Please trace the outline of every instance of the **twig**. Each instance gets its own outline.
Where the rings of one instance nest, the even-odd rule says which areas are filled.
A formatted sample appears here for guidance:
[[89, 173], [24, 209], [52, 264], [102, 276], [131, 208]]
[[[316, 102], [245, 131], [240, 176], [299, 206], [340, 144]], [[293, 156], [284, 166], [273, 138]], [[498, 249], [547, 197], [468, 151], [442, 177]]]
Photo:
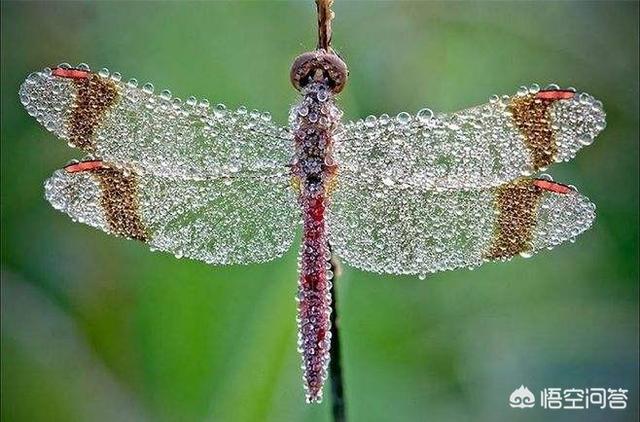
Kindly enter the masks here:
[[318, 44], [317, 48], [330, 52], [331, 50], [331, 39], [332, 37], [331, 22], [335, 15], [331, 9], [334, 0], [315, 0], [316, 1], [318, 20]]
[[[341, 361], [340, 339], [338, 321], [338, 311], [337, 304], [336, 283], [341, 271], [339, 264], [333, 253], [330, 261], [331, 265], [332, 276], [330, 280], [332, 286], [330, 290], [332, 307], [332, 312], [330, 317], [331, 327], [331, 341], [329, 373], [332, 395], [332, 413], [334, 422], [346, 422], [346, 409], [344, 397], [344, 388]], [[317, 48], [325, 51], [331, 53], [331, 41], [332, 37], [331, 22], [335, 15], [331, 9], [334, 0], [315, 0], [317, 8], [318, 22], [318, 43]], [[331, 247], [329, 244], [329, 249], [331, 252]]]
[[340, 265], [333, 254], [331, 260], [331, 270], [333, 274], [331, 281], [332, 285], [331, 289], [332, 311], [330, 319], [331, 321], [331, 342], [329, 371], [332, 396], [332, 411], [334, 422], [346, 422], [346, 413], [344, 395], [343, 377], [341, 363], [341, 358], [340, 341], [337, 310], [338, 310], [336, 299], [336, 282], [341, 272]]

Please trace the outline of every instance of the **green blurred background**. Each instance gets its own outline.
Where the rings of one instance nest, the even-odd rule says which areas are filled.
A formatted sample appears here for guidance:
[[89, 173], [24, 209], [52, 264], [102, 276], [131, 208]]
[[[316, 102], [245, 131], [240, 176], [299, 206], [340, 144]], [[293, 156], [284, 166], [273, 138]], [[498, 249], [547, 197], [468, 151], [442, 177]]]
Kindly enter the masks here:
[[[242, 104], [269, 111], [283, 124], [296, 96], [287, 79], [292, 58], [315, 46], [315, 10], [311, 0], [291, 2], [2, 2], [2, 203], [2, 421], [329, 421], [330, 399], [318, 406], [304, 405], [295, 329], [296, 247], [285, 257], [269, 264], [218, 268], [150, 252], [144, 245], [117, 239], [71, 221], [44, 202], [42, 181], [79, 153], [58, 142], [23, 111], [16, 97], [19, 85], [29, 72], [65, 61], [109, 68], [171, 90], [182, 99], [193, 94], [235, 106]], [[576, 241], [530, 259], [432, 275], [424, 282], [412, 277], [384, 277], [346, 268], [338, 286], [348, 412], [354, 421], [636, 420], [638, 416], [638, 2], [482, 2], [355, 2], [335, 1], [334, 44], [350, 66], [350, 82], [341, 99], [346, 119], [429, 107], [446, 112], [485, 101], [493, 93], [513, 93], [520, 84], [553, 82], [586, 90], [604, 102], [609, 127], [573, 161], [549, 169], [556, 179], [577, 185], [599, 207], [595, 226]], [[629, 409], [622, 411], [515, 410], [507, 406], [509, 394], [522, 383], [535, 392], [547, 387], [620, 387], [629, 389]]]

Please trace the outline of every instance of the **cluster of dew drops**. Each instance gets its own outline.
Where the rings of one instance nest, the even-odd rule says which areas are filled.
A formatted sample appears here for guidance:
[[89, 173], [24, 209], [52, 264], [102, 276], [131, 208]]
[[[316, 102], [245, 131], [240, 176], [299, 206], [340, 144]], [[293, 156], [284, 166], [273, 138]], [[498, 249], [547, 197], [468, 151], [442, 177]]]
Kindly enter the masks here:
[[[403, 111], [394, 117], [384, 114], [378, 117], [373, 116], [343, 125], [337, 134], [336, 159], [342, 167], [341, 174], [381, 182], [383, 190], [389, 187], [403, 187], [426, 188], [438, 190], [475, 188], [479, 186], [496, 185], [521, 176], [530, 176], [539, 171], [534, 166], [523, 136], [516, 126], [509, 106], [514, 97], [493, 95], [488, 103], [449, 114], [435, 114], [431, 109], [423, 108], [413, 115]], [[566, 161], [574, 157], [579, 149], [592, 143], [596, 136], [605, 126], [605, 117], [601, 102], [586, 93], [580, 93], [570, 100], [556, 102], [551, 108], [551, 123], [555, 133], [558, 150], [555, 161]], [[515, 98], [535, 95], [542, 90], [538, 84], [527, 87], [523, 86], [518, 89]], [[558, 84], [550, 84], [543, 90], [560, 90]]]
[[[564, 132], [561, 126], [562, 142], [584, 145], [592, 144], [596, 133], [604, 128], [604, 116], [601, 103], [586, 93], [577, 95], [576, 101], [563, 101], [561, 106], [553, 110], [559, 121], [565, 122], [573, 119], [578, 123], [570, 124], [570, 130]], [[72, 105], [59, 101], [65, 99], [59, 95], [62, 88], [54, 88], [49, 103], [42, 98], [50, 93], [34, 88], [40, 78], [51, 76], [51, 69], [45, 69], [41, 72], [30, 75], [20, 92], [20, 100], [30, 114], [35, 117], [49, 129], [64, 134], [64, 128], [57, 125], [57, 120], [61, 120], [62, 113]], [[344, 136], [357, 136], [359, 131], [363, 131], [359, 139], [370, 139], [367, 129], [383, 127], [418, 128], [431, 125], [439, 119], [429, 108], [420, 109], [414, 116], [403, 111], [394, 118], [384, 114], [378, 117], [369, 116], [363, 120], [343, 126], [346, 130]], [[239, 107], [235, 112], [229, 112], [224, 105], [218, 104], [212, 107], [206, 99], [198, 101], [195, 97], [190, 97], [183, 103], [179, 98], [173, 98], [170, 91], [164, 90], [159, 93], [159, 98], [172, 104], [177, 113], [184, 113], [184, 105], [194, 110], [200, 110], [203, 115], [211, 110], [214, 117], [221, 120], [228, 116], [245, 116], [248, 120], [270, 123], [272, 117], [267, 113], [250, 112], [244, 107]], [[510, 100], [509, 96], [492, 96], [489, 101], [489, 105], [507, 113], [506, 108]], [[97, 74], [104, 78], [109, 78], [117, 83], [121, 83], [122, 77], [120, 73], [101, 69]], [[535, 84], [530, 87], [521, 87], [515, 95], [524, 96], [540, 92], [540, 87]], [[131, 79], [123, 84], [133, 92], [138, 91], [138, 80]], [[139, 89], [150, 97], [155, 92], [152, 84], [146, 83]], [[383, 184], [390, 186], [397, 184], [398, 178], [383, 178]], [[574, 155], [576, 149], [573, 145], [570, 149], [571, 154], [560, 156], [564, 161]], [[240, 167], [226, 163], [228, 172], [238, 171]], [[302, 106], [294, 109], [303, 118], [306, 111]], [[591, 110], [591, 114], [575, 117], [586, 109], [582, 106], [588, 106], [586, 110]], [[76, 69], [89, 71], [87, 64], [79, 64]], [[548, 90], [559, 89], [558, 85], [553, 84], [544, 88]], [[290, 137], [289, 129], [284, 128], [283, 136]], [[449, 122], [451, 130], [456, 131], [455, 122]], [[337, 154], [338, 165], [342, 164], [341, 157]], [[72, 67], [63, 63], [59, 67]], [[130, 100], [135, 101], [136, 97], [132, 95]], [[371, 162], [363, 162], [365, 166]], [[230, 178], [226, 184], [232, 183]], [[590, 220], [588, 215], [584, 220]], [[406, 210], [411, 213], [416, 211]], [[557, 236], [558, 240], [563, 236]]]
[[[97, 143], [96, 155], [106, 160], [129, 163], [139, 170], [170, 176], [201, 178], [231, 176], [240, 172], [263, 171], [268, 175], [284, 173], [283, 169], [291, 154], [290, 136], [288, 128], [274, 126], [270, 112], [262, 112], [242, 106], [230, 111], [223, 103], [213, 105], [206, 99], [197, 100], [193, 95], [183, 101], [166, 89], [157, 93], [152, 83], [140, 84], [134, 77], [124, 82], [121, 74], [104, 68], [96, 72], [99, 76], [115, 83], [124, 98], [116, 104], [96, 131]], [[72, 81], [68, 79], [51, 77], [52, 70], [47, 68], [29, 76], [20, 91], [20, 99], [27, 111], [49, 130], [68, 141], [67, 117], [74, 107]], [[82, 63], [73, 68], [90, 72], [89, 66]], [[136, 124], [131, 123], [131, 116], [138, 116], [140, 122]], [[58, 68], [72, 68], [70, 64], [62, 63]], [[153, 150], [153, 154], [141, 154], [143, 149]]]
[[[216, 117], [221, 118], [227, 114], [227, 108], [223, 103], [218, 103], [212, 106], [208, 99], [204, 98], [199, 100], [194, 96], [189, 96], [183, 103], [190, 107], [194, 107], [204, 113], [212, 110]], [[246, 106], [239, 106], [235, 112], [238, 115], [243, 116], [249, 114], [253, 118], [259, 118], [263, 121], [268, 122], [272, 119], [270, 112], [263, 112], [261, 113], [256, 110], [249, 112]], [[140, 87], [137, 78], [130, 78], [126, 83], [127, 88], [140, 88], [145, 94], [150, 95], [154, 94], [155, 90], [154, 84], [150, 82], [146, 82]], [[183, 102], [182, 98], [174, 97], [169, 89], [163, 89], [157, 94], [163, 101], [171, 101], [173, 106], [179, 110]], [[99, 76], [110, 79], [116, 82], [122, 82], [122, 75], [118, 72], [111, 73], [108, 68], [102, 68], [97, 72]], [[88, 65], [84, 64], [80, 64], [76, 68], [89, 71]], [[58, 66], [63, 68], [63, 65]]]
[[[251, 153], [245, 154], [230, 147], [237, 143], [233, 137], [250, 133], [253, 140], [261, 137], [250, 130], [257, 126], [265, 130], [272, 128], [270, 115], [241, 108], [229, 113], [223, 104], [215, 105], [210, 115], [208, 100], [197, 101], [192, 96], [184, 104], [167, 90], [160, 92], [160, 99], [175, 106], [162, 111], [190, 124], [194, 121], [181, 118], [186, 113], [202, 112], [204, 122], [215, 120], [235, 124], [225, 138], [209, 138], [212, 148], [200, 144], [198, 149], [189, 148], [189, 144], [177, 145], [181, 139], [169, 139], [142, 159], [144, 138], [125, 143], [128, 137], [106, 136], [110, 133], [119, 135], [135, 126], [126, 120], [118, 121], [118, 107], [128, 107], [131, 103], [146, 97], [145, 108], [135, 107], [129, 109], [133, 115], [145, 119], [144, 110], [152, 103], [154, 87], [148, 83], [139, 90], [137, 80], [131, 79], [119, 89], [124, 97], [114, 112], [114, 121], [106, 120], [97, 135], [98, 146], [104, 148], [95, 155], [106, 162], [124, 163], [127, 174], [140, 176], [140, 213], [155, 235], [150, 240], [150, 247], [171, 252], [178, 257], [184, 256], [218, 264], [261, 262], [280, 256], [290, 247], [298, 218], [295, 207], [295, 201], [288, 186], [288, 176], [273, 181], [268, 177], [259, 179], [229, 176], [239, 172], [242, 166], [249, 170], [259, 160], [272, 160], [281, 172], [289, 158], [290, 150], [277, 139], [267, 139]], [[20, 99], [31, 114], [50, 130], [64, 138], [67, 134], [64, 124], [67, 115], [73, 107], [73, 80], [65, 78], [53, 78], [51, 69], [45, 69], [28, 77], [20, 92]], [[66, 212], [75, 219], [109, 232], [99, 204], [98, 186], [89, 175], [71, 175], [59, 170], [46, 184], [46, 196], [55, 207]], [[202, 178], [164, 177], [170, 174], [162, 168], [154, 168], [146, 162], [139, 168], [129, 168], [130, 164], [164, 154], [160, 160], [170, 165], [180, 158], [180, 152], [187, 159], [207, 164], [219, 156], [224, 178], [207, 178], [212, 174], [204, 172]], [[181, 215], [201, 216], [181, 231], [167, 223]], [[97, 74], [120, 85], [122, 80], [121, 74], [102, 69]], [[179, 124], [162, 121], [152, 131], [160, 131]], [[203, 141], [185, 133], [181, 140], [195, 143]], [[87, 64], [79, 64], [75, 69], [89, 71]], [[240, 155], [246, 160], [236, 165], [234, 157]], [[59, 68], [72, 68], [63, 62]], [[162, 192], [172, 197], [162, 199]], [[84, 201], [90, 193], [92, 201]], [[224, 149], [215, 150], [220, 143]], [[185, 169], [184, 174], [194, 176]], [[116, 154], [130, 154], [121, 157]]]
[[[346, 125], [336, 155], [340, 163], [356, 163], [355, 171], [343, 168], [340, 175], [362, 180], [362, 174], [369, 174], [368, 182], [379, 178], [378, 183], [367, 183], [362, 186], [337, 190], [330, 218], [333, 243], [346, 262], [365, 270], [384, 273], [417, 274], [424, 279], [426, 273], [462, 267], [474, 268], [487, 260], [482, 257], [492, 240], [497, 212], [493, 204], [494, 192], [486, 198], [477, 198], [492, 208], [481, 212], [482, 217], [467, 222], [458, 217], [478, 211], [477, 202], [465, 197], [465, 192], [455, 192], [458, 188], [468, 189], [467, 196], [479, 195], [491, 180], [486, 177], [478, 177], [478, 167], [463, 163], [460, 178], [447, 180], [442, 189], [437, 185], [430, 199], [423, 198], [421, 191], [429, 182], [419, 178], [419, 183], [411, 186], [409, 178], [417, 179], [414, 173], [404, 172], [412, 164], [401, 161], [408, 155], [394, 156], [389, 151], [398, 143], [415, 144], [418, 139], [416, 130], [446, 125], [446, 130], [460, 135], [459, 143], [466, 148], [473, 147], [473, 139], [486, 143], [486, 137], [465, 138], [464, 124], [474, 125], [474, 119], [500, 114], [503, 125], [478, 125], [476, 129], [496, 130], [491, 135], [501, 142], [511, 133], [514, 145], [502, 149], [512, 155], [521, 153], [521, 161], [505, 161], [504, 172], [497, 175], [495, 187], [521, 176], [530, 176], [535, 173], [529, 162], [529, 154], [512, 120], [509, 106], [513, 97], [493, 95], [487, 104], [450, 115], [436, 115], [429, 109], [422, 109], [414, 116], [402, 111], [394, 119], [385, 114], [379, 117], [369, 116], [363, 120]], [[573, 242], [576, 236], [589, 227], [595, 217], [595, 206], [583, 196], [576, 192], [566, 195], [545, 193], [539, 208], [538, 223], [529, 249], [519, 255], [529, 258], [535, 251], [552, 247], [567, 240]], [[552, 126], [558, 137], [558, 161], [567, 161], [583, 146], [590, 145], [596, 136], [605, 126], [602, 103], [586, 93], [580, 93], [571, 100], [557, 102], [551, 110]], [[455, 233], [444, 248], [431, 246], [416, 239], [438, 238], [443, 234], [430, 233], [443, 217], [433, 214], [434, 199], [452, 205], [445, 212], [446, 221], [450, 221]], [[364, 150], [358, 139], [381, 140], [385, 135], [387, 150], [372, 150], [370, 162], [362, 159]], [[536, 83], [530, 87], [522, 86], [516, 94], [517, 98], [534, 95], [542, 89]], [[413, 256], [398, 244], [416, 245]], [[496, 159], [486, 147], [481, 145], [488, 161]], [[398, 173], [384, 173], [400, 162]], [[431, 221], [424, 227], [415, 227], [416, 221]], [[367, 196], [376, 197], [376, 202], [366, 206]], [[544, 90], [559, 90], [559, 85], [551, 84]], [[477, 242], [475, 246], [468, 244], [471, 233]], [[446, 143], [441, 151], [447, 151], [455, 143]], [[550, 175], [540, 175], [542, 179], [551, 180]], [[366, 196], [358, 189], [370, 189]], [[397, 211], [398, 222], [390, 214]], [[399, 194], [408, 200], [398, 202]], [[449, 242], [458, 246], [450, 248]]]
[[[367, 127], [374, 127], [377, 125], [386, 125], [393, 123], [403, 126], [413, 123], [418, 124], [427, 124], [437, 115], [429, 108], [422, 108], [416, 112], [415, 117], [409, 113], [404, 111], [400, 112], [393, 118], [387, 114], [383, 114], [379, 116], [369, 115], [365, 118], [355, 123], [363, 123]], [[517, 90], [516, 95], [523, 97], [532, 94], [536, 94], [542, 90], [539, 84], [532, 84], [530, 87], [522, 86]], [[489, 104], [499, 104], [508, 105], [511, 99], [510, 95], [504, 95], [500, 96], [496, 94], [489, 97]], [[588, 93], [582, 93], [580, 97], [580, 101], [588, 102], [595, 101]], [[560, 85], [552, 83], [543, 88], [545, 91], [552, 90], [561, 90]], [[565, 90], [577, 92], [576, 88], [570, 87]]]
[[[461, 268], [473, 269], [490, 260], [487, 256], [495, 239], [500, 211], [496, 205], [496, 196], [501, 188], [483, 189], [468, 191], [422, 192], [408, 191], [400, 198], [385, 196], [378, 201], [368, 202], [364, 195], [347, 187], [341, 198], [335, 198], [329, 219], [331, 230], [330, 239], [339, 256], [350, 265], [368, 271], [397, 274], [414, 274], [423, 279], [430, 273]], [[527, 248], [518, 253], [523, 258], [529, 258], [538, 251], [552, 248], [566, 241], [574, 242], [576, 237], [590, 227], [595, 217], [595, 205], [570, 185], [571, 191], [565, 195], [544, 191], [534, 216], [535, 222]], [[541, 179], [551, 181], [550, 175], [540, 175]]]

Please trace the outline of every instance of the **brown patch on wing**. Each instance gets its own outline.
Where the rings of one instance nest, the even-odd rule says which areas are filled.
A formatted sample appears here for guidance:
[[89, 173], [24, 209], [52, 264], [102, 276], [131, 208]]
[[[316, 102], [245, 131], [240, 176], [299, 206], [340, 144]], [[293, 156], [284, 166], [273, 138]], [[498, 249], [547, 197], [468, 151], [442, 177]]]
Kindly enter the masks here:
[[86, 77], [82, 78], [74, 78], [73, 82], [77, 90], [74, 108], [69, 118], [68, 124], [69, 130], [69, 142], [74, 146], [82, 149], [91, 152], [95, 149], [94, 134], [106, 111], [117, 101], [119, 94], [116, 84], [112, 81], [94, 74], [90, 74]]
[[542, 196], [543, 190], [534, 184], [531, 179], [524, 179], [498, 187], [496, 195], [496, 205], [498, 212], [495, 234], [492, 245], [485, 256], [490, 259], [508, 258], [522, 252], [530, 250], [533, 230], [536, 224], [537, 210]]
[[139, 213], [138, 194], [137, 190], [138, 186], [134, 175], [125, 175], [122, 170], [106, 167], [89, 169], [99, 182], [101, 189], [101, 204], [109, 227], [112, 233], [121, 236], [142, 241], [146, 241], [148, 237], [146, 230]]
[[552, 163], [557, 152], [557, 148], [549, 114], [549, 108], [558, 98], [551, 97], [531, 95], [525, 96], [517, 96], [512, 98], [509, 109], [512, 113], [516, 125], [524, 137], [526, 146], [531, 156], [534, 168], [536, 171], [547, 166]]

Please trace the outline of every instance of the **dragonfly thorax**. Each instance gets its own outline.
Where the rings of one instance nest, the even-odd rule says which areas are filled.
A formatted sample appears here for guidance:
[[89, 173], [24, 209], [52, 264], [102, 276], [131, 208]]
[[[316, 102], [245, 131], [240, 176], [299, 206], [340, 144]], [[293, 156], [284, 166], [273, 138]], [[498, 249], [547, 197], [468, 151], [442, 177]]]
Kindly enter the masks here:
[[309, 84], [314, 82], [319, 83], [325, 83], [334, 94], [341, 92], [346, 83], [348, 75], [348, 70], [346, 65], [342, 59], [335, 54], [320, 49], [312, 52], [307, 52], [302, 54], [295, 59], [292, 65], [290, 76], [292, 84], [297, 90], [301, 91]]

